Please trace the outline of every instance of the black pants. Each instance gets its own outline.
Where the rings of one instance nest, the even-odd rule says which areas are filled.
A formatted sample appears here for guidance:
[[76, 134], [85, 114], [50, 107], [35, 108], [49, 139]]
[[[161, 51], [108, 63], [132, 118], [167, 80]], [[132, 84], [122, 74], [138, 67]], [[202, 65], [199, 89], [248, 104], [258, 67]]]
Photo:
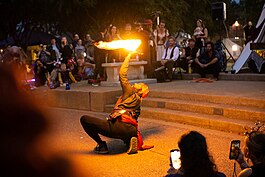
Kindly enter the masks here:
[[[173, 72], [172, 70], [175, 64], [175, 61], [173, 60], [169, 60], [165, 63], [164, 67], [165, 65], [165, 68], [161, 70], [157, 71], [155, 71], [155, 75], [158, 81], [158, 82], [162, 82], [166, 79], [169, 79], [171, 82], [173, 77]], [[162, 66], [160, 60], [157, 65], [157, 67], [158, 67]]]
[[197, 63], [196, 66], [196, 71], [199, 75], [200, 74], [201, 77], [204, 78], [206, 77], [206, 74], [213, 74], [214, 79], [215, 78], [218, 78], [219, 76], [220, 69], [219, 64], [218, 62], [215, 63], [210, 65], [204, 68], [201, 68]]
[[94, 77], [95, 81], [98, 77], [99, 74], [100, 77], [104, 77], [104, 68], [102, 67], [102, 63], [106, 62], [104, 61], [106, 56], [106, 52], [103, 50], [99, 49], [96, 47], [94, 51], [95, 52], [94, 63], [95, 61]]
[[111, 121], [104, 119], [85, 115], [81, 117], [80, 121], [83, 128], [88, 135], [99, 144], [103, 142], [102, 141], [99, 135], [100, 134], [110, 138], [120, 139], [124, 141], [127, 145], [130, 141], [131, 137], [137, 137], [137, 132], [136, 127], [130, 124], [121, 122], [119, 120]]

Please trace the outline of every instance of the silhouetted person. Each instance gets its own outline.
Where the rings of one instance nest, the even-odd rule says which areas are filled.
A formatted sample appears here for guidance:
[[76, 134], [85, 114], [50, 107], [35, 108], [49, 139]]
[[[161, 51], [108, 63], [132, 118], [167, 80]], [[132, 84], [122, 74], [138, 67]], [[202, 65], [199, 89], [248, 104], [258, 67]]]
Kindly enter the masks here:
[[30, 91], [27, 92], [23, 87], [23, 82], [20, 81], [23, 79], [23, 74], [11, 66], [4, 63], [0, 63], [0, 116], [0, 143], [1, 141], [0, 152], [1, 161], [0, 170], [0, 176], [5, 177], [72, 177], [81, 176], [78, 171], [74, 171], [71, 162], [60, 155], [52, 153], [49, 145], [43, 143], [43, 136], [48, 129], [48, 122], [42, 110], [37, 105], [41, 104], [39, 99], [38, 103], [34, 101]]

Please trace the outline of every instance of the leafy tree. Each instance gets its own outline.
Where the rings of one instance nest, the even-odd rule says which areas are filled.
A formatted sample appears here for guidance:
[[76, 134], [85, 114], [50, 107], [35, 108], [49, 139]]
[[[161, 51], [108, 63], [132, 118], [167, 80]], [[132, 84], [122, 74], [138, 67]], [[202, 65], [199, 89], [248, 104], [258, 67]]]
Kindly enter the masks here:
[[12, 37], [17, 45], [22, 46], [27, 46], [33, 30], [31, 29], [39, 30], [43, 30], [43, 27], [48, 26], [50, 27], [55, 26], [63, 31], [82, 31], [82, 27], [83, 28], [87, 27], [85, 23], [81, 22], [82, 18], [88, 16], [89, 14], [88, 8], [94, 5], [95, 1], [93, 0], [66, 0], [68, 1], [60, 0], [27, 0], [27, 2], [20, 0], [0, 0], [0, 7], [2, 21], [1, 19], [0, 23], [0, 38], [3, 39], [8, 36]]
[[[212, 0], [125, 0], [44, 0], [27, 0], [26, 2], [21, 0], [0, 0], [1, 21], [0, 22], [0, 40], [4, 39], [8, 36], [13, 38], [16, 44], [26, 46], [31, 36], [32, 31], [36, 30], [59, 34], [67, 32], [76, 33], [83, 35], [88, 32], [93, 34], [99, 31], [99, 29], [110, 24], [114, 24], [121, 28], [127, 23], [133, 23], [137, 21], [142, 22], [146, 19], [151, 19], [155, 22], [156, 12], [160, 12], [161, 20], [165, 21], [168, 29], [170, 30], [171, 34], [184, 29], [188, 33], [192, 34], [198, 18], [202, 19], [205, 23], [211, 37], [220, 33], [220, 26], [223, 31], [223, 25], [218, 22], [212, 20], [211, 11], [211, 3], [220, 1]], [[241, 0], [239, 5], [231, 0], [223, 0], [227, 5], [227, 17], [226, 24], [229, 25], [233, 24], [235, 20], [240, 20], [241, 24], [249, 20], [256, 22], [263, 5], [263, 0]]]

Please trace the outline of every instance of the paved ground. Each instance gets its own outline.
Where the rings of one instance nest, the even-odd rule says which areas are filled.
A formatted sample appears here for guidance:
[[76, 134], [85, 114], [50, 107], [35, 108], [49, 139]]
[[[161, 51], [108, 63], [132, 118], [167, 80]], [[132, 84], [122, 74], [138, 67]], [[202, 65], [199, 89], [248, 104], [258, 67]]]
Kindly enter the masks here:
[[[122, 141], [109, 139], [106, 138], [110, 151], [110, 155], [99, 155], [91, 152], [96, 144], [85, 134], [79, 122], [80, 115], [93, 113], [89, 112], [63, 109], [49, 108], [48, 116], [51, 123], [51, 127], [48, 139], [54, 149], [65, 153], [71, 157], [79, 168], [88, 176], [104, 176], [108, 177], [119, 176], [144, 177], [155, 176], [164, 176], [169, 166], [169, 151], [177, 146], [177, 141], [182, 134], [190, 130], [196, 130], [204, 134], [207, 138], [209, 149], [214, 158], [219, 170], [223, 172], [228, 176], [232, 176], [233, 162], [228, 159], [228, 154], [230, 142], [233, 139], [243, 140], [243, 136], [235, 134], [180, 124], [176, 123], [153, 120], [140, 117], [140, 127], [146, 144], [155, 145], [155, 148], [133, 155], [127, 156], [125, 147]], [[243, 81], [218, 81], [211, 83], [195, 83], [185, 80], [179, 80], [169, 83], [149, 84], [150, 91], [154, 90], [189, 93], [222, 95], [252, 98], [265, 100], [265, 82]], [[82, 82], [71, 86], [71, 90], [88, 91], [103, 91], [120, 90], [120, 87], [93, 87]], [[42, 87], [33, 92], [42, 94], [48, 88]]]
[[177, 142], [180, 136], [184, 133], [191, 130], [197, 130], [207, 137], [209, 149], [214, 158], [219, 170], [223, 172], [228, 176], [232, 176], [233, 162], [228, 159], [228, 154], [230, 142], [233, 139], [243, 140], [243, 136], [235, 134], [200, 128], [176, 123], [160, 121], [142, 118], [140, 116], [140, 129], [143, 135], [145, 143], [156, 146], [153, 149], [139, 152], [138, 154], [131, 155], [127, 155], [125, 147], [122, 141], [104, 138], [108, 142], [110, 154], [106, 155], [99, 155], [92, 152], [95, 144], [85, 133], [79, 123], [80, 116], [84, 114], [95, 114], [90, 112], [64, 109], [49, 108], [48, 111], [51, 128], [48, 135], [48, 139], [54, 149], [65, 153], [70, 156], [83, 173], [87, 176], [103, 176], [110, 177], [125, 176], [138, 177], [164, 176], [169, 166], [169, 151], [177, 146]]

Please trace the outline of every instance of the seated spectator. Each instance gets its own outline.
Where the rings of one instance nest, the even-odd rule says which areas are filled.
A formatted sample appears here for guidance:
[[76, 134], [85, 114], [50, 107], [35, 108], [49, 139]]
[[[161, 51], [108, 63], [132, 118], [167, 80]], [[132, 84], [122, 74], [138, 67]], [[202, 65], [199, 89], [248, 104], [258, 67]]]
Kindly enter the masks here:
[[48, 50], [47, 52], [47, 48], [46, 45], [40, 44], [40, 49], [37, 55], [39, 60], [40, 60], [45, 66], [48, 61], [49, 57], [51, 54]]
[[202, 55], [195, 59], [196, 65], [196, 72], [198, 72], [201, 76], [201, 78], [205, 78], [206, 76], [206, 74], [213, 74], [214, 79], [217, 80], [219, 79], [220, 66], [219, 65], [218, 58], [218, 54], [214, 49], [214, 44], [211, 42], [207, 42], [206, 46], [206, 50]]
[[34, 62], [33, 67], [33, 72], [35, 81], [35, 85], [36, 87], [45, 85], [45, 84], [47, 80], [47, 71], [46, 66], [44, 66], [42, 62], [38, 59]]
[[62, 63], [61, 65], [61, 69], [58, 74], [59, 82], [60, 82], [60, 86], [63, 86], [63, 84], [69, 83], [67, 84], [75, 83], [77, 82], [72, 74], [72, 72], [68, 69], [66, 68], [66, 64]]
[[168, 81], [172, 81], [173, 76], [173, 72], [172, 71], [175, 64], [179, 56], [179, 48], [175, 46], [175, 41], [174, 37], [169, 37], [168, 42], [169, 40], [169, 45], [164, 51], [164, 52], [162, 56], [162, 60], [160, 61], [159, 62], [158, 66], [160, 67], [155, 70], [155, 74], [157, 78], [158, 82]]
[[179, 66], [187, 72], [188, 72], [189, 68], [189, 65], [194, 71], [195, 63], [195, 59], [199, 57], [200, 53], [200, 50], [196, 47], [195, 46], [195, 40], [192, 38], [188, 40], [188, 46], [182, 49], [182, 53], [180, 58], [181, 59], [177, 61], [178, 65]]
[[84, 56], [81, 55], [77, 60], [78, 65], [77, 70], [77, 74], [75, 75], [75, 79], [78, 81], [89, 79], [93, 79], [94, 75], [94, 67], [95, 65], [89, 62], [85, 62], [84, 60]]
[[188, 133], [181, 136], [181, 138], [178, 143], [178, 146], [180, 150], [180, 157], [181, 165], [180, 169], [177, 170], [172, 167], [168, 170], [169, 175], [168, 173], [167, 177], [224, 177], [226, 176], [222, 173], [218, 172], [215, 164], [212, 158], [209, 154], [206, 139], [203, 135], [198, 132], [194, 131], [192, 131]]
[[58, 74], [60, 70], [60, 64], [61, 64], [60, 62], [56, 62], [55, 65], [55, 67], [51, 73], [50, 78], [50, 88], [53, 89], [54, 89], [60, 86], [60, 83], [58, 78]]
[[68, 60], [67, 64], [67, 68], [71, 71], [73, 75], [77, 74], [77, 65], [76, 61], [74, 57], [72, 57]]
[[239, 174], [238, 177], [264, 177], [265, 175], [265, 134], [261, 132], [257, 131], [254, 131], [250, 133], [245, 137], [243, 151], [246, 158], [251, 160], [252, 166], [249, 166], [247, 162], [245, 161], [241, 150], [238, 159], [236, 160], [240, 166], [242, 170]]

